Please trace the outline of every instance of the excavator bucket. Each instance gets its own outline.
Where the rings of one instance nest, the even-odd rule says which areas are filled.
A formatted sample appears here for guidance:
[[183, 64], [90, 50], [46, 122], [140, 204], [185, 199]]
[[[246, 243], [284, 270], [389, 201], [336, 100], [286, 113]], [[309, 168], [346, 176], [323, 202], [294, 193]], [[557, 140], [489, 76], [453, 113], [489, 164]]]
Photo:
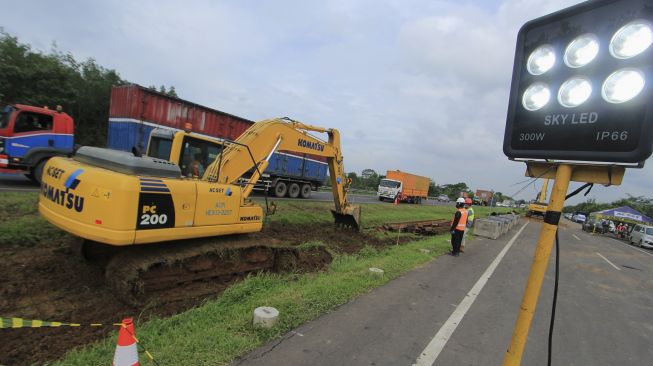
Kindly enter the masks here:
[[360, 229], [360, 222], [361, 210], [360, 206], [349, 205], [340, 212], [333, 209], [331, 211], [334, 217], [335, 222], [336, 226], [354, 229], [354, 230], [359, 231]]

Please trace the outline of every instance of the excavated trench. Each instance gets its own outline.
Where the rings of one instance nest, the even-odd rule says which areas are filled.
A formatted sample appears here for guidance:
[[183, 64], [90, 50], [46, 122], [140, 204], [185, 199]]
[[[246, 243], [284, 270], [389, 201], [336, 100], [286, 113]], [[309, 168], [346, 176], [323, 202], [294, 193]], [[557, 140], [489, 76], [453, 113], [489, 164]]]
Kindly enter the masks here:
[[[355, 253], [365, 246], [381, 248], [396, 243], [392, 238], [382, 239], [372, 235], [319, 225], [295, 225], [275, 223], [268, 226], [260, 233], [238, 236], [234, 246], [205, 256], [199, 256], [181, 265], [174, 262], [154, 263], [146, 273], [136, 274], [143, 262], [136, 259], [136, 253], [131, 253], [132, 268], [111, 269], [111, 262], [106, 267], [86, 261], [74, 252], [69, 242], [50, 243], [30, 248], [13, 247], [8, 243], [0, 243], [0, 274], [0, 316], [82, 323], [114, 323], [127, 316], [147, 319], [153, 316], [164, 317], [179, 313], [201, 304], [205, 299], [214, 298], [229, 286], [261, 268], [274, 272], [309, 272], [324, 269], [332, 260], [331, 253]], [[25, 365], [55, 360], [74, 347], [91, 343], [112, 334], [116, 330], [111, 326], [97, 328], [87, 327], [71, 328], [3, 329], [3, 340], [0, 344], [0, 365]], [[230, 265], [229, 270], [213, 267], [214, 259], [226, 260]], [[186, 246], [184, 250], [202, 252], [196, 248], [179, 242], [171, 245]], [[326, 247], [300, 244], [316, 241], [324, 243]], [[141, 295], [136, 302], [129, 294], [135, 292]], [[130, 281], [139, 276], [145, 279], [141, 283]], [[234, 250], [240, 246], [248, 247], [245, 251]], [[213, 245], [209, 239], [199, 245]], [[270, 251], [276, 251], [275, 259], [271, 259]], [[135, 250], [149, 252], [145, 246]], [[126, 276], [130, 269], [134, 277]], [[104, 277], [114, 282], [110, 286]]]

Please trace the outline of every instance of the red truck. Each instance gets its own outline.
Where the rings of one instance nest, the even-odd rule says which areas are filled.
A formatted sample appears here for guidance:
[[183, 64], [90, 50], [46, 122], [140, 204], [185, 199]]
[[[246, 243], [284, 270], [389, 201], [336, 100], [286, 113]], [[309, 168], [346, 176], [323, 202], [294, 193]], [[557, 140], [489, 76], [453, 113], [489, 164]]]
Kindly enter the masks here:
[[72, 154], [74, 149], [74, 126], [73, 119], [59, 108], [55, 110], [18, 104], [3, 106], [0, 112], [0, 169], [4, 171], [22, 172], [31, 179], [40, 183], [43, 170], [46, 161], [53, 156], [68, 156]]

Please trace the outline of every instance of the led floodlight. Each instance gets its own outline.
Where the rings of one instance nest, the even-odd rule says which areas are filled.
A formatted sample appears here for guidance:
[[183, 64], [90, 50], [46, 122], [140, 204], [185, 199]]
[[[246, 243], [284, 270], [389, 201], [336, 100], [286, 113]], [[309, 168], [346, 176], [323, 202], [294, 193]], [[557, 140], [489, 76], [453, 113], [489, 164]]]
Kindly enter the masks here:
[[653, 87], [653, 0], [597, 0], [586, 2], [528, 22], [521, 29], [518, 35], [504, 142], [504, 152], [510, 159], [553, 160], [640, 164], [653, 153]]

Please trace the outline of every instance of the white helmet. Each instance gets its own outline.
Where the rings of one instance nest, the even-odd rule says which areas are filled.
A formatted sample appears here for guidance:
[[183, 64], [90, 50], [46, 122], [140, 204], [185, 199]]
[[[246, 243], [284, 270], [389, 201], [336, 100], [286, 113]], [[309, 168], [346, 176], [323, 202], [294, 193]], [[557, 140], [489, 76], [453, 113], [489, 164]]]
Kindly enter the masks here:
[[457, 199], [456, 202], [458, 204], [463, 204], [465, 203], [465, 199], [461, 197]]

